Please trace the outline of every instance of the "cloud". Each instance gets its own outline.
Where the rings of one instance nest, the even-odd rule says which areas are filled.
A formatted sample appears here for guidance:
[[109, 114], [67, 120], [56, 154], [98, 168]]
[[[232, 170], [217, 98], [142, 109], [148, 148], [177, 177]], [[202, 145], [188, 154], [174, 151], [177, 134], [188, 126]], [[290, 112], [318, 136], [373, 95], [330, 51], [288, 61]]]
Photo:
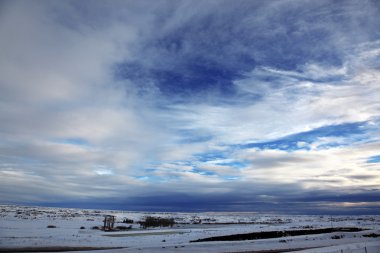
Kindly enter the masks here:
[[[53, 193], [62, 196], [78, 196], [74, 192], [65, 190], [69, 185], [74, 184], [71, 188], [88, 196], [92, 196], [91, 186], [86, 187], [84, 182], [89, 178], [94, 179], [94, 168], [98, 165], [107, 166], [119, 176], [123, 177], [149, 153], [154, 153], [162, 138], [169, 139], [161, 128], [159, 121], [148, 108], [149, 104], [141, 101], [134, 94], [134, 90], [127, 81], [120, 83], [114, 81], [112, 70], [114, 63], [129, 55], [127, 46], [135, 40], [136, 35], [132, 26], [115, 20], [103, 27], [86, 23], [81, 11], [70, 2], [52, 4], [45, 2], [31, 5], [25, 2], [6, 2], [6, 9], [1, 16], [2, 22], [0, 30], [9, 35], [1, 39], [1, 105], [0, 113], [1, 123], [1, 140], [2, 162], [7, 163], [18, 179], [34, 184], [29, 177], [29, 173], [36, 174], [40, 181], [51, 181], [62, 185], [62, 189]], [[24, 191], [38, 195], [55, 184], [42, 183], [46, 186], [40, 191]], [[16, 183], [16, 177], [2, 179], [12, 184]], [[70, 141], [74, 139], [81, 139], [86, 145]], [[78, 19], [73, 27], [67, 22], [72, 22], [71, 18]], [[22, 197], [16, 194], [6, 198], [15, 199]], [[118, 179], [114, 179], [113, 184], [117, 183]]]
[[326, 188], [333, 189], [344, 189], [348, 192], [353, 192], [366, 189], [371, 190], [378, 190], [379, 176], [375, 168], [367, 166], [367, 159], [377, 153], [379, 147], [379, 143], [367, 143], [341, 147], [335, 147], [327, 149], [311, 150], [298, 150], [290, 152], [276, 149], [261, 150], [253, 149], [242, 151], [240, 154], [244, 160], [250, 161], [250, 167], [243, 172], [247, 175], [243, 178], [250, 178], [255, 180], [275, 182], [294, 183], [302, 186], [306, 189], [322, 189]]
[[[346, 1], [340, 5], [326, 1], [275, 1], [268, 3], [257, 1], [213, 1], [190, 3], [186, 1], [171, 2], [163, 1], [148, 2], [114, 1], [110, 4], [99, 1], [70, 1], [29, 3], [25, 1], [4, 1], [0, 10], [0, 33], [8, 35], [0, 40], [0, 176], [1, 201], [32, 201], [41, 203], [52, 198], [69, 203], [76, 199], [90, 203], [104, 203], [103, 198], [112, 198], [114, 204], [121, 200], [142, 207], [156, 195], [173, 197], [166, 205], [174, 205], [181, 196], [188, 196], [188, 208], [199, 200], [205, 209], [208, 201], [215, 199], [215, 208], [252, 208], [260, 204], [263, 210], [283, 206], [281, 202], [298, 202], [292, 192], [309, 197], [309, 191], [320, 191], [322, 186], [329, 189], [328, 193], [345, 190], [352, 192], [379, 191], [377, 158], [380, 108], [379, 63], [379, 38], [375, 31], [379, 22], [378, 8], [375, 2]], [[223, 194], [230, 196], [231, 201], [223, 202]]]

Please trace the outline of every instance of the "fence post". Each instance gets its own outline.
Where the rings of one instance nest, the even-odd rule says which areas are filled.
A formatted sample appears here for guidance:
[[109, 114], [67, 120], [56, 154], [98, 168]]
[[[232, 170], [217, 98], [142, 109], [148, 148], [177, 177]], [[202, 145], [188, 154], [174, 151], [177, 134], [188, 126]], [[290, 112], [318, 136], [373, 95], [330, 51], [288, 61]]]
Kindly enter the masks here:
[[367, 253], [367, 249], [365, 245], [365, 253]]

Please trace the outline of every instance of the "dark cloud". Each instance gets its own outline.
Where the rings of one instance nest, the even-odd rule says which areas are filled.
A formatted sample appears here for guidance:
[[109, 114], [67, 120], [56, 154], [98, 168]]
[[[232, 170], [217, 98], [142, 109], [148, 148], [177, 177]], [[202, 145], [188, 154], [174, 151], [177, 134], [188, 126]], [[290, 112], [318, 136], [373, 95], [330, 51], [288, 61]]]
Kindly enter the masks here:
[[[94, 208], [104, 208], [139, 211], [156, 211], [163, 212], [167, 211], [180, 212], [232, 211], [246, 211], [264, 213], [289, 214], [310, 214], [315, 215], [338, 214], [354, 215], [358, 214], [377, 215], [380, 213], [380, 204], [378, 196], [379, 192], [372, 192], [357, 194], [336, 194], [332, 192], [317, 192], [302, 193], [303, 197], [297, 197], [297, 192], [288, 195], [279, 193], [278, 195], [268, 195], [242, 194], [238, 192], [225, 194], [193, 194], [191, 193], [181, 194], [170, 192], [163, 192], [157, 195], [139, 196], [126, 199], [100, 199], [82, 202], [42, 203], [46, 205], [61, 206], [89, 207]], [[359, 205], [354, 204], [359, 203]]]
[[[375, 16], [376, 8], [372, 8], [375, 3], [369, 1], [364, 4], [354, 1], [345, 1], [341, 3], [334, 3], [327, 1], [300, 3], [296, 1], [275, 1], [263, 4], [258, 1], [235, 1], [233, 4], [225, 0], [221, 3], [207, 2], [194, 3], [189, 6], [183, 1], [171, 8], [163, 8], [161, 14], [166, 17], [155, 23], [143, 43], [137, 46], [135, 60], [121, 63], [117, 68], [117, 77], [130, 79], [142, 86], [144, 82], [153, 82], [158, 86], [161, 92], [169, 98], [180, 95], [187, 97], [200, 93], [205, 94], [212, 92], [223, 96], [236, 94], [233, 81], [259, 66], [264, 66], [288, 70], [298, 70], [301, 66], [310, 62], [316, 62], [328, 66], [343, 66], [345, 59], [346, 50], [356, 44], [376, 39], [372, 32], [380, 20]], [[359, 31], [362, 36], [354, 35], [352, 31]]]

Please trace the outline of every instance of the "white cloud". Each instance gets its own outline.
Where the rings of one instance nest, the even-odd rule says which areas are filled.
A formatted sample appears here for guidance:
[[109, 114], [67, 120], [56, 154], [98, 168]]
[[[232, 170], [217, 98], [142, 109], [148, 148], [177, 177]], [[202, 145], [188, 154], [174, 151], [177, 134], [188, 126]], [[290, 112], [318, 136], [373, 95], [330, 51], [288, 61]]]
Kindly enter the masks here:
[[[267, 71], [266, 76], [276, 76], [276, 81], [257, 82], [256, 70], [246, 79], [235, 81], [236, 86], [245, 92], [263, 95], [251, 104], [244, 103], [235, 106], [223, 105], [218, 106], [212, 105], [197, 105], [178, 107], [178, 114], [184, 121], [188, 121], [190, 126], [201, 131], [213, 133], [220, 142], [228, 144], [250, 142], [248, 141], [274, 139], [287, 135], [310, 130], [321, 126], [339, 124], [350, 122], [368, 121], [380, 115], [380, 88], [378, 84], [380, 80], [380, 72], [375, 69], [367, 69], [361, 72], [349, 73], [341, 80], [337, 82], [318, 82], [299, 80], [297, 76], [302, 76], [306, 74], [260, 69], [258, 75], [263, 75], [263, 71]], [[333, 75], [342, 70], [332, 70]]]
[[[334, 44], [345, 62], [339, 67], [309, 61], [290, 71], [270, 66], [259, 66], [233, 82], [239, 94], [223, 103], [213, 103], [203, 98], [189, 98], [190, 103], [180, 104], [165, 100], [156, 83], [143, 83], [141, 88], [126, 76], [124, 80], [115, 80], [115, 65], [121, 62], [137, 61], [145, 68], [169, 69], [190, 59], [192, 54], [208, 53], [202, 46], [218, 42], [223, 46], [223, 54], [210, 54], [209, 60], [228, 67], [236, 63], [227, 61], [238, 55], [247, 55], [260, 61], [267, 57], [259, 50], [251, 51], [247, 41], [258, 43], [261, 37], [287, 34], [286, 27], [271, 19], [273, 11], [289, 2], [274, 2], [262, 7], [257, 2], [249, 8], [261, 8], [257, 15], [248, 15], [246, 11], [227, 2], [190, 3], [186, 1], [168, 5], [163, 2], [114, 2], [110, 5], [94, 1], [91, 5], [73, 1], [47, 2], [10, 1], [3, 4], [0, 13], [0, 33], [5, 35], [0, 38], [0, 183], [1, 200], [42, 201], [52, 196], [81, 198], [119, 196], [147, 193], [147, 186], [158, 183], [157, 189], [165, 189], [169, 187], [153, 181], [137, 179], [148, 175], [144, 170], [152, 165], [158, 170], [150, 174], [171, 181], [174, 191], [225, 192], [244, 187], [232, 183], [227, 185], [223, 176], [234, 175], [248, 181], [275, 183], [299, 183], [306, 187], [318, 187], [318, 183], [306, 181], [312, 177], [333, 187], [337, 187], [338, 183], [329, 180], [338, 180], [345, 186], [368, 187], [379, 184], [376, 176], [366, 182], [356, 180], [348, 176], [376, 175], [377, 164], [365, 164], [365, 158], [375, 155], [378, 139], [371, 137], [376, 144], [321, 150], [315, 147], [310, 151], [285, 152], [276, 150], [268, 151], [229, 151], [229, 145], [269, 140], [327, 125], [363, 121], [372, 121], [380, 115], [380, 72], [373, 66], [379, 60], [379, 41], [363, 44], [353, 43], [354, 51], [347, 50], [347, 33], [343, 41], [334, 42], [339, 33], [333, 35], [320, 50]], [[183, 41], [182, 48], [177, 53], [175, 45], [164, 49], [156, 45], [156, 41], [210, 15], [213, 19], [212, 28], [198, 31], [190, 29], [186, 35], [203, 41]], [[232, 157], [252, 161], [252, 167], [240, 170], [213, 162], [198, 161], [195, 155], [209, 152], [223, 152]], [[226, 15], [235, 10], [240, 30], [233, 30], [234, 34], [245, 32], [245, 41], [231, 41], [231, 47], [225, 43]], [[192, 165], [217, 174], [203, 175], [191, 171]], [[333, 175], [327, 171], [338, 168], [347, 169], [348, 175]], [[296, 32], [302, 33], [309, 23], [298, 20]], [[203, 141], [187, 141], [187, 135], [206, 137]], [[208, 32], [215, 31], [219, 41], [210, 41]], [[311, 146], [339, 140], [320, 139]], [[308, 32], [318, 30], [323, 23], [307, 28]], [[21, 189], [15, 189], [15, 185], [23, 185]], [[335, 27], [331, 27], [327, 30], [332, 33]], [[300, 147], [307, 144], [299, 142]]]
[[380, 180], [379, 163], [369, 167], [367, 162], [368, 158], [377, 154], [380, 147], [379, 143], [370, 143], [368, 144], [358, 144], [347, 147], [337, 147], [328, 149], [314, 150], [298, 150], [290, 152], [278, 150], [258, 150], [254, 149], [246, 150], [242, 150], [239, 158], [250, 161], [250, 166], [242, 172], [245, 176], [246, 180], [273, 183], [290, 183], [300, 185], [307, 189], [338, 189], [342, 188], [351, 191], [368, 189], [373, 190], [379, 190]]
[[[0, 56], [0, 119], [2, 123], [0, 129], [1, 142], [0, 149], [4, 157], [2, 162], [9, 161], [13, 167], [13, 174], [2, 177], [1, 181], [7, 181], [7, 185], [17, 184], [17, 180], [23, 180], [27, 184], [48, 188], [56, 184], [62, 185], [54, 194], [77, 196], [79, 191], [85, 196], [100, 194], [98, 190], [91, 194], [92, 185], [85, 183], [94, 180], [93, 165], [104, 164], [112, 169], [115, 176], [105, 182], [99, 181], [99, 185], [106, 185], [111, 180], [112, 187], [117, 188], [117, 181], [133, 171], [140, 161], [154, 159], [162, 142], [170, 138], [156, 116], [149, 108], [149, 104], [135, 96], [136, 92], [130, 82], [116, 83], [113, 76], [113, 64], [129, 57], [129, 46], [137, 40], [134, 26], [113, 19], [107, 26], [93, 26], [82, 19], [75, 28], [70, 26], [71, 18], [83, 18], [80, 9], [73, 8], [72, 2], [48, 3], [9, 2], [5, 4], [6, 10], [1, 13], [0, 32], [7, 35], [0, 40], [1, 51]], [[61, 143], [56, 140], [82, 139], [87, 143], [85, 146], [68, 143]], [[13, 193], [12, 198], [21, 200], [20, 194], [42, 194], [42, 190]], [[34, 173], [36, 179], [29, 176], [28, 171]], [[61, 18], [62, 10], [67, 12]], [[48, 180], [51, 184], [43, 183]]]

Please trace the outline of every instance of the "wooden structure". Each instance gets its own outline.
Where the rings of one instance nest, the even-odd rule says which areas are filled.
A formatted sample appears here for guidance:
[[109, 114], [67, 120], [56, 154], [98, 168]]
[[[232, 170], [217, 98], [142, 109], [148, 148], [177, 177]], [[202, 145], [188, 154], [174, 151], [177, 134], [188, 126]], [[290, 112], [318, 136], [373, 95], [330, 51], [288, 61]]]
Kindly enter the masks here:
[[103, 222], [104, 222], [103, 230], [106, 231], [110, 231], [114, 229], [114, 225], [116, 218], [116, 216], [110, 215], [105, 215], [104, 218]]

